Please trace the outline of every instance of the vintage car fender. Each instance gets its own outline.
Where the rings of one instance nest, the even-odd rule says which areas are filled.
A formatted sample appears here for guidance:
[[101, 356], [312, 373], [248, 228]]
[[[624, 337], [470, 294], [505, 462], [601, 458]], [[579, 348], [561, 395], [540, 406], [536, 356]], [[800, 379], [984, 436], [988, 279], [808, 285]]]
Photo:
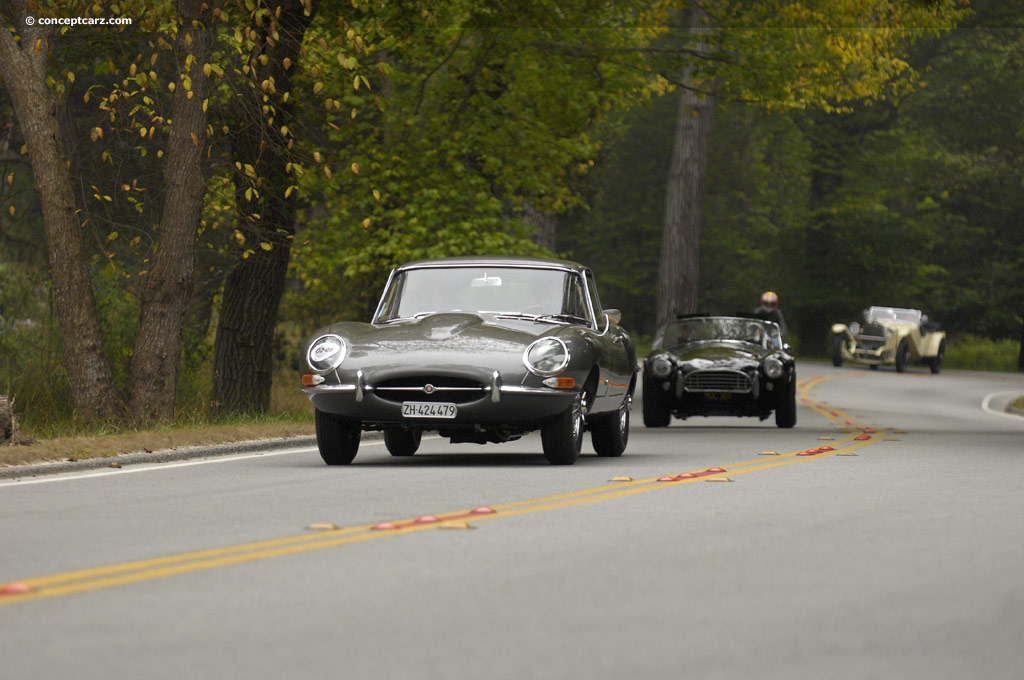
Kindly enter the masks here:
[[921, 357], [934, 357], [938, 355], [940, 351], [940, 347], [946, 336], [945, 331], [931, 331], [919, 339], [920, 345], [919, 353]]
[[846, 324], [840, 323], [836, 323], [831, 326], [831, 331], [833, 335], [838, 334], [844, 334], [853, 341], [854, 337], [849, 328]]

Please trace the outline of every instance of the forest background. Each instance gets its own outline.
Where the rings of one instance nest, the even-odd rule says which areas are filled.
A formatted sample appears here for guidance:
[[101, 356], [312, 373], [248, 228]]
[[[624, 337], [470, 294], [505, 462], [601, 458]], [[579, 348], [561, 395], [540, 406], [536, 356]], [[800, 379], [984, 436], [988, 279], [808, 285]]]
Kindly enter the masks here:
[[296, 384], [297, 350], [306, 332], [328, 321], [367, 318], [391, 266], [413, 259], [466, 254], [553, 254], [593, 266], [605, 305], [625, 310], [623, 323], [644, 342], [661, 318], [688, 311], [749, 312], [765, 289], [779, 293], [798, 357], [825, 356], [830, 324], [857, 319], [869, 304], [920, 308], [950, 332], [947, 365], [1011, 371], [1024, 354], [1024, 4], [1016, 0], [648, 0], [535, 2], [240, 0], [2, 2], [0, 18], [0, 394], [11, 394], [22, 430], [42, 437], [83, 429], [114, 431], [149, 424], [207, 422], [249, 414], [309, 418]]

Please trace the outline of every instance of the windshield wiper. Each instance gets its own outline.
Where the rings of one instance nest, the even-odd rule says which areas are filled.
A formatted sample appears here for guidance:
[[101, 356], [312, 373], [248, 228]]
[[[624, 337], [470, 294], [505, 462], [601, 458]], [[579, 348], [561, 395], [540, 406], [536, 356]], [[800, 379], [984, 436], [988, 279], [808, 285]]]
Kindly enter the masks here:
[[539, 319], [548, 319], [556, 321], [586, 323], [586, 319], [572, 314], [545, 314], [537, 317]]

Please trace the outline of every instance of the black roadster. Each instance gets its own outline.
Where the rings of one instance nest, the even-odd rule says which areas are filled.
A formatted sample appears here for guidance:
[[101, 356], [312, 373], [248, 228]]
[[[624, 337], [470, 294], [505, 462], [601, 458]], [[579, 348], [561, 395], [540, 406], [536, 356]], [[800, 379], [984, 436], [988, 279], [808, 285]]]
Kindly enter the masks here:
[[764, 421], [774, 410], [777, 427], [790, 428], [796, 424], [796, 379], [795, 362], [782, 340], [779, 326], [772, 322], [749, 318], [698, 315], [680, 318], [666, 324], [657, 331], [652, 346], [652, 354], [644, 360], [642, 401], [644, 424], [648, 427], [666, 427], [673, 415], [683, 419], [692, 416], [757, 416]]
[[556, 260], [492, 257], [431, 260], [407, 264], [393, 269], [371, 323], [339, 322], [316, 331], [304, 345], [302, 383], [314, 407], [319, 452], [328, 465], [348, 464], [355, 458], [362, 430], [383, 430], [386, 447], [395, 456], [414, 455], [424, 431], [435, 431], [452, 442], [499, 443], [513, 440], [539, 428], [545, 457], [553, 464], [573, 464], [580, 454], [583, 432], [589, 428], [594, 448], [599, 456], [621, 456], [627, 444], [630, 406], [636, 382], [637, 353], [629, 334], [619, 326], [620, 311], [601, 307], [592, 271], [578, 264]]

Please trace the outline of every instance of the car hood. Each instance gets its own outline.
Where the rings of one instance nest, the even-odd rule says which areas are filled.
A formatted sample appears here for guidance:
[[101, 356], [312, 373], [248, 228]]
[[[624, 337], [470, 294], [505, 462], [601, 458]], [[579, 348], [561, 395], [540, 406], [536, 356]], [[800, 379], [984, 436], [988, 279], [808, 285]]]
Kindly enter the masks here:
[[727, 342], [712, 342], [696, 343], [674, 347], [669, 350], [677, 359], [692, 370], [713, 368], [741, 370], [745, 367], [758, 364], [770, 351], [746, 343], [725, 341]]
[[323, 329], [320, 333], [337, 333], [349, 343], [349, 352], [341, 367], [343, 371], [373, 370], [378, 378], [400, 374], [410, 369], [456, 375], [497, 370], [503, 373], [514, 368], [522, 368], [522, 353], [531, 342], [544, 335], [557, 335], [566, 326], [520, 319], [508, 319], [470, 313], [443, 313], [384, 325], [347, 322], [338, 323]]

